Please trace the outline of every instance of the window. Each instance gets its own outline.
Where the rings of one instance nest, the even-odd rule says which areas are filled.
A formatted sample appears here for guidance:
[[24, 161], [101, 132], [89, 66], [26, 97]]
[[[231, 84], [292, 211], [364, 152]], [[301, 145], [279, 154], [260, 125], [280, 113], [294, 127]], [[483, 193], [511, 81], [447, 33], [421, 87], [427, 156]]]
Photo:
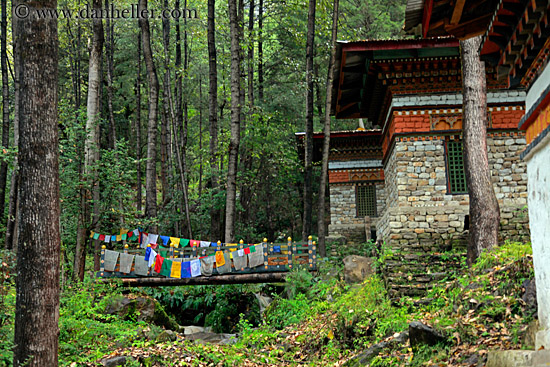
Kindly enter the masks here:
[[356, 199], [357, 217], [376, 216], [376, 189], [374, 185], [366, 185], [364, 186], [356, 186]]
[[451, 194], [458, 193], [467, 193], [467, 188], [464, 168], [463, 153], [463, 148], [462, 141], [447, 141], [447, 169], [448, 189]]

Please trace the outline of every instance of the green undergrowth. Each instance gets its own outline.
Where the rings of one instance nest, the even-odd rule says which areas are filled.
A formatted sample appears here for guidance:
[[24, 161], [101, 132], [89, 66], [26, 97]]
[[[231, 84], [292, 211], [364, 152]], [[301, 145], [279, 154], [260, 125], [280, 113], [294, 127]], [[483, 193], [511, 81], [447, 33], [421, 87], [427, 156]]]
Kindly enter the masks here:
[[[186, 340], [181, 334], [174, 342], [160, 342], [146, 335], [161, 333], [160, 327], [104, 314], [106, 302], [129, 289], [87, 281], [82, 284], [64, 288], [61, 301], [59, 354], [61, 366], [80, 365], [96, 365], [106, 355], [129, 355], [135, 359], [128, 366], [168, 366], [172, 365], [195, 366], [326, 366], [335, 364], [353, 366], [352, 357], [380, 342], [389, 343], [366, 363], [372, 366], [458, 366], [470, 355], [477, 354], [483, 359], [489, 349], [521, 349], [526, 327], [535, 315], [535, 309], [521, 299], [524, 280], [534, 278], [530, 244], [507, 243], [501, 247], [483, 253], [472, 268], [463, 267], [454, 278], [437, 284], [422, 300], [410, 298], [390, 299], [380, 278], [374, 274], [360, 284], [350, 285], [344, 283], [339, 276], [330, 276], [340, 265], [326, 260], [318, 274], [312, 274], [304, 270], [290, 272], [283, 290], [271, 294], [274, 300], [264, 312], [261, 323], [253, 312], [235, 312], [239, 298], [269, 289], [258, 286], [190, 287], [150, 291], [174, 316], [174, 309], [193, 309], [205, 321], [212, 312], [211, 325], [231, 325], [231, 331], [238, 334], [238, 341], [232, 345], [201, 344]], [[0, 366], [10, 366], [13, 332], [13, 317], [15, 297], [13, 282], [7, 279], [3, 284], [0, 307]], [[431, 347], [425, 346], [412, 350], [408, 342], [399, 344], [392, 341], [399, 333], [408, 330], [409, 322], [417, 320], [431, 326], [447, 338], [448, 344]], [[133, 293], [143, 290], [129, 290]]]

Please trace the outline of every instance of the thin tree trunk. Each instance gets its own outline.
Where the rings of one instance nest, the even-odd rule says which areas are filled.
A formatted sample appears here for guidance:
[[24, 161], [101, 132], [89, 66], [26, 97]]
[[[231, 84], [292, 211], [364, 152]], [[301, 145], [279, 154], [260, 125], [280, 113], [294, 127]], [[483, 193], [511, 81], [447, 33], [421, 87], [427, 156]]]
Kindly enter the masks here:
[[[147, 70], [149, 90], [149, 112], [148, 116], [147, 143], [146, 183], [146, 199], [145, 216], [150, 219], [156, 218], [157, 214], [156, 191], [156, 183], [157, 179], [156, 168], [156, 146], [158, 107], [159, 85], [156, 68], [154, 64], [153, 56], [151, 46], [151, 40], [149, 22], [148, 18], [140, 18], [139, 21], [142, 33], [142, 45], [144, 53], [144, 58]], [[147, 9], [147, 0], [140, 0], [139, 5], [140, 11]], [[153, 225], [150, 230], [157, 232], [157, 226]]]
[[[160, 144], [161, 172], [162, 201], [165, 206], [170, 198], [168, 178], [168, 150], [170, 142], [168, 138], [169, 110], [169, 104], [168, 100], [169, 90], [171, 86], [170, 79], [170, 70], [169, 72], [170, 62], [169, 46], [170, 42], [170, 21], [167, 17], [162, 20], [164, 59], [164, 65], [165, 69], [164, 78], [163, 101], [163, 111], [161, 121], [161, 140]], [[164, 0], [164, 9], [168, 9], [168, 0]]]
[[242, 108], [241, 103], [242, 90], [241, 83], [241, 49], [239, 41], [241, 33], [236, 0], [228, 0], [231, 43], [231, 134], [229, 146], [226, 198], [225, 229], [225, 243], [235, 242], [236, 189], [236, 184], [239, 146], [240, 140], [240, 128]]
[[486, 135], [487, 131], [487, 108], [485, 67], [479, 56], [479, 46], [481, 42], [481, 35], [460, 42], [462, 65], [464, 126], [463, 131], [464, 159], [465, 171], [470, 203], [470, 225], [467, 255], [468, 264], [472, 265], [483, 250], [491, 248], [498, 245], [498, 230], [500, 222], [500, 215], [498, 202], [495, 195], [488, 163]]
[[199, 204], [200, 202], [202, 193], [203, 179], [203, 156], [202, 152], [203, 138], [203, 118], [202, 111], [203, 107], [202, 98], [202, 75], [199, 75], [199, 183], [198, 192]]
[[136, 148], [137, 170], [137, 189], [136, 206], [138, 213], [141, 213], [142, 207], [142, 181], [141, 150], [141, 83], [142, 85], [141, 76], [141, 40], [142, 36], [140, 27], [138, 34], [137, 51], [137, 67], [136, 90]]
[[[58, 52], [57, 19], [15, 20], [16, 29], [17, 59], [20, 63], [18, 78], [20, 82], [19, 120], [20, 206], [20, 212], [16, 291], [15, 323], [13, 365], [17, 367], [22, 366], [38, 367], [58, 365], [59, 308], [60, 220], [57, 105], [58, 101]], [[57, 8], [56, 0], [44, 0], [36, 3], [25, 2], [31, 9], [35, 5], [45, 8]]]
[[[208, 15], [207, 36], [209, 60], [209, 115], [210, 137], [210, 160], [212, 196], [215, 197], [219, 189], [218, 152], [218, 131], [217, 80], [217, 60], [215, 38], [215, 0], [208, 0]], [[210, 217], [211, 221], [210, 228], [211, 241], [216, 241], [221, 239], [220, 227], [221, 215], [220, 211], [214, 204], [210, 208]]]
[[260, 102], [260, 106], [263, 102], [264, 95], [263, 76], [263, 0], [259, 0], [259, 8], [258, 13], [259, 11], [258, 28], [258, 95]]
[[[19, 193], [19, 160], [17, 155], [14, 160], [10, 185], [10, 192], [8, 210], [8, 216], [6, 226], [6, 234], [5, 247], [9, 250], [17, 250], [16, 245], [18, 241]], [[17, 18], [13, 16], [12, 24], [14, 44], [13, 43], [14, 55], [14, 98], [15, 102], [14, 109], [14, 119], [13, 124], [14, 140], [13, 144], [17, 147], [19, 144], [19, 123], [20, 89], [19, 70], [20, 66], [17, 36], [17, 28], [16, 26]]]
[[339, 0], [333, 0], [333, 12], [331, 46], [330, 44], [331, 54], [328, 69], [327, 80], [324, 122], [324, 134], [322, 160], [322, 164], [320, 181], [318, 207], [318, 247], [320, 257], [326, 257], [326, 249], [325, 236], [326, 232], [325, 223], [325, 214], [326, 192], [328, 177], [328, 165], [330, 144], [331, 124], [330, 109], [331, 111], [333, 73], [336, 55], [335, 46], [337, 38], [338, 24]]
[[[108, 16], [106, 22], [106, 35], [107, 39], [105, 44], [107, 63], [107, 87], [109, 124], [108, 145], [110, 149], [115, 149], [116, 143], [116, 128], [114, 116], [113, 101], [114, 61], [114, 24]], [[109, 0], [105, 0], [105, 5], [106, 9], [109, 9]]]
[[312, 163], [313, 149], [313, 112], [314, 108], [313, 81], [313, 64], [315, 21], [315, 14], [316, 0], [309, 0], [308, 17], [308, 24], [306, 42], [306, 87], [307, 85], [306, 98], [305, 158], [304, 183], [304, 202], [302, 224], [302, 240], [306, 240], [311, 233], [313, 197], [313, 189], [312, 185], [313, 167]]
[[[86, 261], [88, 238], [87, 234], [89, 229], [96, 224], [94, 218], [90, 224], [91, 205], [90, 200], [96, 202], [96, 198], [99, 199], [99, 190], [97, 174], [97, 163], [99, 159], [99, 154], [100, 134], [99, 130], [100, 104], [101, 74], [101, 60], [103, 44], [103, 28], [101, 19], [93, 19], [93, 38], [90, 49], [87, 110], [84, 174], [85, 181], [81, 191], [81, 210], [78, 231], [74, 263], [74, 278], [83, 281]], [[94, 0], [93, 5], [94, 9], [101, 9], [101, 0]], [[93, 204], [95, 208], [98, 204]]]
[[[0, 57], [2, 84], [2, 116], [3, 120], [2, 125], [2, 147], [9, 148], [9, 137], [10, 133], [9, 114], [9, 80], [7, 64], [7, 0], [1, 0], [1, 20]], [[6, 161], [2, 161], [0, 165], [0, 207], [2, 210], [0, 217], [0, 223], [4, 224], [4, 216], [3, 216], [5, 204], [6, 189], [8, 169], [8, 165]]]

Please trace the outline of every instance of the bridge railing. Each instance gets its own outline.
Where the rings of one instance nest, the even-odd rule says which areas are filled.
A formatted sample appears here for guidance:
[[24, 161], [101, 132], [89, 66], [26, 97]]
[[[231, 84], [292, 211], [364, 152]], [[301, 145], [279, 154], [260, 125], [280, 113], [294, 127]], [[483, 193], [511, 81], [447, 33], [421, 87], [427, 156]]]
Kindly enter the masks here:
[[[246, 244], [241, 240], [239, 244], [223, 244], [218, 241], [217, 246], [203, 247], [189, 247], [177, 248], [172, 245], [169, 247], [159, 246], [154, 250], [164, 258], [172, 261], [185, 262], [198, 259], [202, 260], [208, 257], [215, 257], [216, 253], [223, 253], [229, 261], [230, 268], [225, 267], [222, 275], [213, 261], [211, 272], [207, 275], [201, 273], [200, 277], [219, 276], [241, 274], [268, 273], [286, 272], [295, 267], [302, 267], [314, 272], [317, 268], [316, 244], [310, 235], [307, 242], [295, 242], [289, 237], [286, 243], [269, 243], [266, 238], [259, 244]], [[164, 276], [154, 271], [154, 266], [148, 267], [146, 271], [136, 271], [138, 261], [142, 261], [147, 249], [131, 249], [126, 244], [123, 251], [118, 254], [115, 266], [112, 262], [113, 251], [102, 247], [101, 255], [100, 270], [97, 274], [98, 277], [107, 278], [174, 278], [171, 276]], [[261, 248], [262, 255], [254, 254], [254, 265], [250, 260], [250, 253], [254, 253]], [[240, 268], [235, 267], [235, 263], [233, 255], [238, 256], [240, 260], [238, 264]], [[106, 270], [106, 255], [109, 251], [111, 259]], [[121, 267], [123, 255], [126, 263]], [[245, 253], [244, 265], [241, 254]], [[131, 263], [127, 264], [130, 257]], [[260, 256], [264, 258], [261, 262]]]

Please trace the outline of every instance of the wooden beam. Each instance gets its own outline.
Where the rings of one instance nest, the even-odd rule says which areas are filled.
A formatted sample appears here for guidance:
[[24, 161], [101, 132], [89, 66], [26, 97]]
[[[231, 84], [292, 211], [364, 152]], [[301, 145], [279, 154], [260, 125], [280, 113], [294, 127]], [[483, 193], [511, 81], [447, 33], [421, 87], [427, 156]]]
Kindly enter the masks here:
[[454, 7], [453, 12], [450, 23], [452, 25], [454, 25], [458, 24], [462, 16], [463, 10], [466, 0], [457, 0], [457, 1]]
[[488, 14], [461, 24], [455, 25], [450, 24], [445, 26], [445, 29], [449, 34], [454, 36], [459, 39], [465, 39], [473, 37], [485, 33], [487, 27], [492, 17], [492, 14]]
[[151, 277], [135, 278], [99, 278], [98, 281], [106, 283], [121, 281], [124, 286], [138, 287], [149, 286], [176, 286], [199, 285], [216, 285], [231, 284], [254, 283], [264, 283], [283, 282], [288, 272], [273, 272], [269, 273], [234, 274], [214, 275], [209, 277], [203, 276], [192, 278], [155, 278]]

